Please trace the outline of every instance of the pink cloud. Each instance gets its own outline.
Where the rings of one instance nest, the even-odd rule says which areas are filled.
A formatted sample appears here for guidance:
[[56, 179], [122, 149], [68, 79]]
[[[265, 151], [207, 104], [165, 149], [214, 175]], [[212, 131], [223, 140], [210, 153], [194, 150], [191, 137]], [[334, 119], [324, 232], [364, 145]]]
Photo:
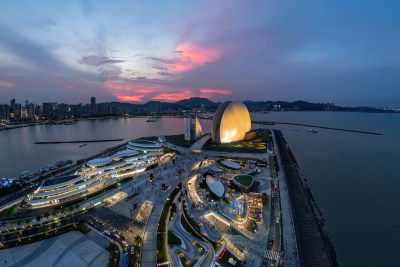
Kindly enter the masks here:
[[165, 60], [162, 66], [168, 69], [173, 71], [180, 72], [186, 71], [211, 63], [215, 61], [221, 57], [223, 53], [222, 48], [217, 46], [203, 47], [197, 45], [189, 42], [187, 42], [177, 46], [176, 50], [177, 54], [177, 58], [173, 59]]
[[185, 99], [187, 99], [194, 96], [191, 92], [190, 90], [186, 90], [180, 93], [162, 93], [156, 96], [152, 97], [153, 100], [163, 100], [168, 102], [169, 101], [177, 101]]
[[119, 100], [125, 102], [140, 102], [145, 101], [142, 99], [146, 96], [144, 95], [126, 95], [116, 94], [112, 94]]
[[73, 89], [77, 87], [75, 86], [70, 84], [66, 84], [65, 83], [64, 88], [69, 89]]

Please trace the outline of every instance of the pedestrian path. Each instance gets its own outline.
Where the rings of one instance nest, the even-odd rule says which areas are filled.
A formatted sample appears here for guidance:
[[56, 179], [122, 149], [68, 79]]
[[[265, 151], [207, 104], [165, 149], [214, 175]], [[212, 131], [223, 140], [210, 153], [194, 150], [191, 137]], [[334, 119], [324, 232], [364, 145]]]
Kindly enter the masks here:
[[279, 258], [279, 253], [274, 251], [268, 250], [266, 250], [264, 254], [264, 258], [270, 259], [270, 260], [274, 259], [275, 260]]

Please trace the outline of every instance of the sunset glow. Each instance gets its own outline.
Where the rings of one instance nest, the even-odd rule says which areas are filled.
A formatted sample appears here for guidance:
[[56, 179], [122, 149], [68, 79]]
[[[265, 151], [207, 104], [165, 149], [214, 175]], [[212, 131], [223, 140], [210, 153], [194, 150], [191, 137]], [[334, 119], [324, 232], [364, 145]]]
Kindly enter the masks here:
[[177, 72], [182, 72], [186, 71], [214, 62], [222, 56], [222, 49], [216, 46], [212, 47], [202, 47], [192, 43], [187, 42], [177, 46], [176, 50], [177, 58], [171, 59], [171, 62], [163, 64], [163, 67], [170, 69]]

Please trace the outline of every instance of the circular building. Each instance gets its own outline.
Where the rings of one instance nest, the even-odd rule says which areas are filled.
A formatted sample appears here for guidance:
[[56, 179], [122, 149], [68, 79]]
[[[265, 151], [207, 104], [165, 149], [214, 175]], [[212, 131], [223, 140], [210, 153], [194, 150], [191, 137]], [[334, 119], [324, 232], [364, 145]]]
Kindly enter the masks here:
[[237, 102], [227, 101], [220, 105], [217, 110], [215, 114], [211, 133], [213, 142], [218, 143], [227, 143], [239, 141], [244, 139], [246, 133], [251, 130], [251, 121], [249, 113], [245, 105], [241, 102]]

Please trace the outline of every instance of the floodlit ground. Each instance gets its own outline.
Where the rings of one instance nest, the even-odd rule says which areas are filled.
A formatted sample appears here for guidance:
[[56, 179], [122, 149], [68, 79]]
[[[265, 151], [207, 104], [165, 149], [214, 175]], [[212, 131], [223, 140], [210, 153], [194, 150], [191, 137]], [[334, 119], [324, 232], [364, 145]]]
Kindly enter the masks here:
[[104, 248], [110, 243], [107, 239], [94, 231], [91, 231], [85, 235], [78, 231], [72, 231], [65, 234], [42, 241], [19, 247], [4, 250], [0, 250], [0, 266], [86, 266], [94, 266], [98, 267], [107, 265], [109, 257], [109, 252]]

